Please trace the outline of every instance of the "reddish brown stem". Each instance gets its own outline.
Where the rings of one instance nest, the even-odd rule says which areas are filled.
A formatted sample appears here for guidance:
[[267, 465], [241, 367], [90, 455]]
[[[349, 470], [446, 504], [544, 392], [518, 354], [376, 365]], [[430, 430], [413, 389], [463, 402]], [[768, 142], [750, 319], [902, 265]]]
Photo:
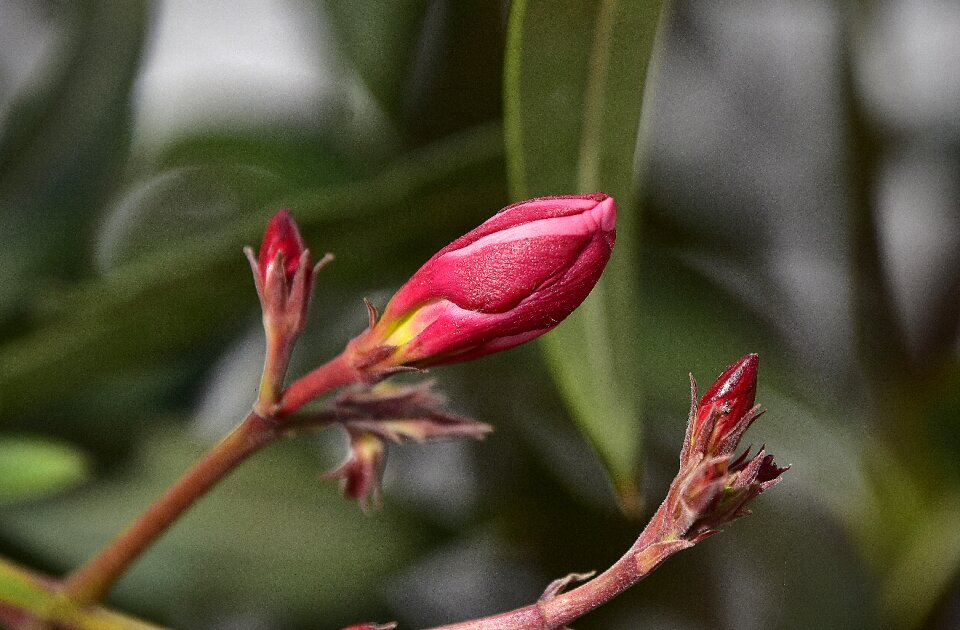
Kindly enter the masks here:
[[129, 566], [176, 520], [219, 481], [245, 459], [280, 436], [276, 422], [262, 418], [252, 411], [245, 420], [192, 467], [129, 526], [97, 555], [66, 578], [63, 591], [76, 602], [85, 604], [100, 601]]
[[254, 408], [262, 416], [268, 416], [271, 408], [277, 404], [277, 400], [283, 390], [283, 382], [293, 348], [293, 342], [274, 332], [265, 324], [267, 341], [266, 348], [266, 354], [258, 399]]
[[280, 418], [291, 414], [316, 398], [341, 386], [359, 381], [362, 375], [352, 368], [347, 360], [341, 355], [292, 384], [275, 409], [251, 411], [243, 422], [201, 459], [129, 526], [97, 555], [66, 578], [63, 589], [66, 595], [78, 603], [85, 604], [99, 602], [130, 565], [188, 509], [240, 463], [263, 447], [289, 433], [290, 428]]
[[550, 630], [562, 627], [611, 600], [647, 576], [670, 555], [693, 544], [676, 537], [662, 526], [669, 507], [665, 501], [632, 548], [611, 567], [595, 578], [572, 590], [515, 610], [487, 617], [439, 627], [432, 630]]
[[345, 354], [342, 354], [299, 379], [287, 389], [274, 412], [275, 417], [283, 417], [288, 416], [300, 410], [303, 406], [324, 394], [342, 386], [363, 381], [363, 374], [357, 371], [350, 363]]

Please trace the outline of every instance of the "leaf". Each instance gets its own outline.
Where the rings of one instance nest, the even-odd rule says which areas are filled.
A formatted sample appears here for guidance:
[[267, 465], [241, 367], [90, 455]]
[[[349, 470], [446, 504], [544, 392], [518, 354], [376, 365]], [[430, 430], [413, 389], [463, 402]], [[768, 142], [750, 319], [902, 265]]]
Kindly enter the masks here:
[[[257, 302], [240, 248], [258, 242], [265, 222], [278, 206], [294, 210], [307, 242], [317, 251], [329, 250], [337, 253], [337, 264], [321, 276], [319, 283], [352, 282], [369, 277], [369, 251], [376, 251], [384, 261], [413, 256], [422, 261], [441, 243], [502, 205], [501, 136], [497, 127], [480, 127], [404, 155], [371, 178], [327, 186], [276, 199], [247, 218], [229, 221], [136, 256], [127, 253], [124, 264], [101, 277], [46, 299], [55, 307], [30, 334], [0, 346], [0, 412], [9, 413], [42, 399], [55, 399], [117, 369], [187, 350], [223, 330], [223, 321], [256, 309]], [[385, 268], [381, 283], [391, 282], [406, 270], [397, 264]]]
[[340, 54], [350, 60], [366, 86], [381, 106], [395, 116], [401, 107], [404, 94], [404, 85], [409, 81], [422, 32], [424, 20], [431, 3], [426, 0], [405, 0], [387, 3], [367, 0], [357, 0], [353, 2], [321, 2], [333, 28]]
[[89, 472], [89, 462], [83, 452], [67, 444], [34, 437], [5, 437], [0, 440], [0, 504], [48, 494], [68, 488], [86, 480]]
[[80, 630], [159, 630], [158, 627], [113, 612], [101, 607], [75, 608], [57, 594], [51, 582], [46, 583], [39, 577], [0, 558], [0, 622], [4, 619], [3, 614], [5, 609], [30, 613], [40, 619], [70, 623], [70, 627]]
[[0, 264], [5, 278], [0, 283], [0, 312], [22, 308], [19, 301], [38, 273], [52, 270], [59, 276], [74, 276], [87, 264], [85, 248], [77, 246], [95, 225], [93, 211], [116, 184], [126, 156], [131, 108], [129, 94], [136, 76], [149, 13], [149, 3], [139, 0], [118, 4], [103, 0], [46, 7], [44, 24], [51, 24], [50, 38], [58, 44], [51, 69], [26, 84], [30, 87], [17, 96], [0, 132], [0, 229], [6, 246], [0, 250]]
[[511, 194], [518, 198], [601, 190], [615, 197], [619, 207], [617, 248], [602, 280], [589, 298], [571, 317], [543, 340], [549, 364], [582, 433], [592, 443], [607, 468], [624, 512], [635, 513], [639, 508], [637, 476], [641, 438], [641, 366], [638, 258], [639, 212], [635, 179], [637, 143], [646, 71], [654, 51], [654, 38], [661, 9], [661, 2], [602, 0], [558, 4], [537, 0], [514, 1], [509, 22], [505, 76], [505, 131]]
[[[388, 506], [373, 518], [364, 517], [353, 503], [343, 500], [332, 483], [319, 479], [324, 466], [298, 442], [274, 445], [243, 464], [171, 528], [119, 581], [114, 599], [127, 608], [152, 612], [169, 620], [210, 616], [224, 610], [307, 619], [322, 613], [327, 620], [361, 613], [358, 601], [375, 599], [377, 586], [387, 574], [405, 565], [425, 544], [432, 531], [425, 523]], [[1, 535], [62, 570], [80, 564], [121, 529], [201, 453], [204, 447], [179, 430], [155, 431], [140, 457], [121, 478], [106, 480], [60, 500], [5, 509], [0, 522]], [[346, 599], [344, 593], [358, 594]]]
[[339, 51], [351, 64], [365, 86], [403, 140], [415, 143], [432, 140], [470, 125], [499, 118], [503, 17], [499, 2], [463, 2], [459, 0], [403, 0], [385, 3], [374, 0], [339, 2], [324, 0], [322, 4]]

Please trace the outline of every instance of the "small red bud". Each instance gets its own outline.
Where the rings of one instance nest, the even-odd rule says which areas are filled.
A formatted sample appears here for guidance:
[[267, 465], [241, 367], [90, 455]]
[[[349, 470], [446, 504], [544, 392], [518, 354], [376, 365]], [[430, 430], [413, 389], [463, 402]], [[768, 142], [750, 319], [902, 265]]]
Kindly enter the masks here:
[[[255, 258], [249, 247], [245, 249], [253, 271], [256, 285], [263, 309], [265, 325], [270, 333], [286, 337], [297, 335], [305, 323], [310, 303], [313, 286], [314, 269], [309, 251], [305, 247], [298, 228], [289, 211], [280, 209], [268, 223], [259, 252]], [[282, 268], [276, 265], [282, 259]]]
[[267, 341], [267, 352], [257, 409], [266, 412], [279, 399], [283, 386], [283, 380], [294, 344], [306, 324], [313, 291], [313, 281], [316, 270], [331, 258], [328, 254], [315, 268], [297, 226], [288, 210], [280, 210], [268, 222], [259, 252], [256, 257], [250, 247], [243, 249], [250, 263], [261, 305]]
[[269, 222], [266, 228], [258, 256], [258, 262], [262, 282], [265, 280], [270, 265], [276, 262], [278, 254], [282, 254], [285, 278], [287, 283], [291, 282], [299, 266], [306, 249], [298, 228], [289, 211], [284, 209], [276, 213]]
[[756, 392], [757, 370], [759, 359], [758, 354], [748, 354], [726, 369], [702, 397], [700, 402], [701, 410], [713, 405], [721, 407], [723, 413], [731, 418], [740, 418], [754, 406]]
[[697, 420], [702, 428], [710, 431], [706, 445], [706, 452], [715, 455], [729, 455], [735, 450], [743, 434], [759, 413], [753, 411], [756, 393], [757, 373], [759, 358], [757, 354], [748, 354], [726, 369], [708, 390], [701, 400]]
[[757, 354], [748, 354], [726, 369], [698, 401], [696, 394], [696, 382], [691, 378], [693, 397], [691, 411], [680, 459], [680, 471], [673, 483], [667, 502], [671, 508], [672, 520], [663, 527], [672, 529], [675, 536], [695, 543], [718, 532], [722, 526], [749, 513], [748, 506], [757, 496], [779, 482], [782, 474], [789, 467], [779, 467], [763, 448], [751, 458], [748, 449], [738, 457], [732, 457], [745, 432], [761, 414], [760, 406], [754, 406], [756, 391], [758, 358]]
[[755, 354], [748, 354], [726, 369], [711, 386], [699, 401], [694, 399], [681, 458], [681, 464], [685, 465], [696, 456], [728, 456], [735, 450], [743, 434], [760, 414], [759, 408], [754, 408], [759, 357]]

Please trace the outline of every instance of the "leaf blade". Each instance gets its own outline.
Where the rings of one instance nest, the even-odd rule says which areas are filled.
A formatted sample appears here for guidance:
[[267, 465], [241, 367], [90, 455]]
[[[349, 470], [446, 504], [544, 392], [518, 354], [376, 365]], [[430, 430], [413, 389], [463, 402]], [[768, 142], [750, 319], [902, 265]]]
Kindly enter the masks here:
[[89, 461], [85, 453], [65, 443], [45, 439], [17, 436], [0, 439], [0, 504], [46, 495], [77, 485], [87, 479], [89, 474]]
[[663, 4], [608, 0], [574, 4], [569, 12], [541, 0], [514, 2], [508, 28], [508, 46], [505, 70], [505, 135], [511, 193], [517, 198], [566, 193], [585, 193], [602, 190], [618, 199], [618, 248], [597, 288], [570, 318], [542, 341], [549, 365], [579, 428], [603, 460], [625, 513], [635, 513], [640, 507], [636, 481], [641, 440], [639, 313], [638, 253], [639, 216], [635, 179], [635, 160], [646, 68], [654, 52], [654, 43]]

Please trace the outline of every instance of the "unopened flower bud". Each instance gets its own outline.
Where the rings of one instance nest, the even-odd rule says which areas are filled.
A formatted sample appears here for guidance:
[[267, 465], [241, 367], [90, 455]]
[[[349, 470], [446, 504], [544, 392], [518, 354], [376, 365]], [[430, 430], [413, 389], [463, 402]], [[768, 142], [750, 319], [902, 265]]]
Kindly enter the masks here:
[[264, 323], [268, 333], [299, 333], [305, 324], [312, 291], [314, 270], [309, 250], [305, 248], [300, 232], [288, 210], [280, 210], [268, 223], [257, 258], [248, 247], [245, 251], [253, 271], [256, 285], [263, 309]]
[[756, 394], [757, 370], [759, 359], [758, 354], [748, 354], [726, 369], [702, 397], [700, 403], [701, 413], [709, 413], [711, 405], [717, 408], [728, 425], [733, 423], [744, 416], [749, 410], [753, 408]]
[[306, 253], [309, 261], [308, 254], [298, 228], [289, 211], [284, 209], [276, 213], [269, 222], [265, 230], [264, 237], [258, 255], [258, 262], [263, 282], [270, 269], [270, 266], [282, 261], [285, 280], [289, 284], [292, 280], [300, 264], [302, 258]]
[[683, 451], [681, 455], [681, 463], [685, 464], [694, 453], [704, 456], [724, 456], [732, 454], [744, 433], [761, 412], [759, 408], [754, 406], [757, 380], [758, 354], [748, 354], [726, 369], [697, 402], [694, 382], [694, 398]]
[[283, 380], [294, 344], [306, 324], [312, 295], [314, 274], [333, 257], [328, 254], [315, 266], [292, 217], [287, 210], [281, 210], [268, 222], [258, 256], [248, 247], [244, 251], [250, 263], [261, 304], [267, 343], [266, 356], [259, 397], [255, 407], [259, 414], [271, 415], [283, 389]]
[[696, 383], [691, 374], [692, 403], [685, 437], [680, 457], [680, 468], [670, 487], [667, 497], [635, 544], [637, 566], [644, 567], [664, 558], [675, 551], [691, 546], [719, 532], [723, 526], [749, 513], [749, 505], [758, 495], [777, 484], [788, 467], [779, 467], [763, 448], [751, 458], [749, 448], [738, 457], [733, 456], [745, 431], [760, 414], [759, 406], [754, 406], [758, 356], [750, 353], [725, 370], [702, 398], [697, 396]]
[[378, 322], [374, 316], [369, 330], [350, 344], [356, 366], [372, 371], [403, 367], [419, 367], [464, 361], [518, 345], [549, 331], [578, 307], [595, 285], [609, 259], [614, 244], [616, 212], [614, 200], [603, 193], [588, 195], [540, 198], [511, 205], [475, 229], [439, 251], [394, 295]]

